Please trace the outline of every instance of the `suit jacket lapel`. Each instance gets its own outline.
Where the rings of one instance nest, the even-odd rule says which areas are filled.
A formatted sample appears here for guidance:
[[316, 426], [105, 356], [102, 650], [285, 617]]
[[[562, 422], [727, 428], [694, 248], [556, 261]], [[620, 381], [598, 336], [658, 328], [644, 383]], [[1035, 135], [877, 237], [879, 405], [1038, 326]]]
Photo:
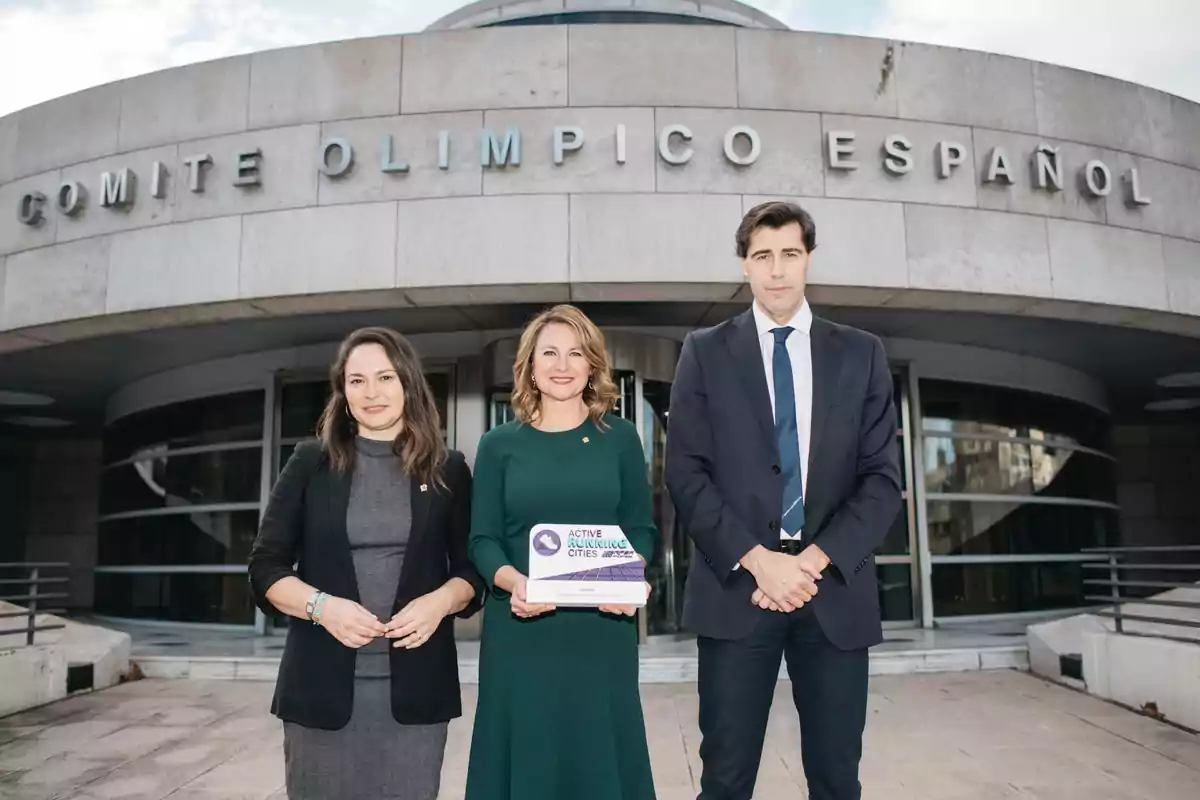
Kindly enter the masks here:
[[422, 483], [419, 478], [413, 477], [410, 482], [411, 525], [408, 543], [405, 550], [406, 554], [398, 583], [395, 604], [399, 610], [401, 595], [404, 586], [409, 584], [409, 574], [419, 560], [412, 555], [419, 552], [418, 544], [426, 532], [432, 494], [437, 490], [435, 486]]
[[813, 466], [818, 463], [819, 451], [823, 433], [837, 392], [841, 363], [841, 344], [831, 324], [820, 318], [814, 318], [811, 330], [811, 351], [813, 367], [812, 410], [810, 442], [808, 458], [808, 490], [805, 497], [811, 497], [814, 479], [817, 475]]
[[335, 546], [331, 549], [341, 563], [338, 570], [346, 575], [353, 592], [350, 598], [355, 602], [360, 602], [358, 584], [349, 542], [346, 520], [351, 488], [352, 473], [338, 471], [329, 464], [330, 487], [329, 496], [330, 530], [335, 539]]
[[756, 419], [762, 432], [773, 446], [777, 447], [774, 417], [767, 385], [761, 348], [752, 311], [748, 310], [734, 319], [727, 342], [739, 381], [749, 396], [752, 414]]

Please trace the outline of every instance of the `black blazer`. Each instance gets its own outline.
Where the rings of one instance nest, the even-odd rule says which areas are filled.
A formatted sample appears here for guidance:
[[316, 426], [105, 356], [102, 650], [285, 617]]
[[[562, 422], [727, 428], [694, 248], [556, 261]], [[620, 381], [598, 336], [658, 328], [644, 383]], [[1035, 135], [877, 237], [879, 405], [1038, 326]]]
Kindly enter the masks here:
[[[278, 580], [291, 574], [332, 595], [360, 602], [346, 526], [352, 475], [335, 471], [317, 440], [299, 444], [276, 482], [249, 559], [249, 577], [254, 601], [268, 616], [280, 613], [266, 599], [266, 591]], [[470, 520], [471, 476], [462, 454], [452, 450], [442, 472], [447, 488], [430, 485], [422, 492], [417, 478], [413, 480], [411, 532], [391, 614], [395, 614], [412, 599], [439, 588], [452, 577], [460, 577], [475, 586], [475, 598], [457, 617], [467, 617], [479, 610], [485, 586], [466, 555]], [[349, 721], [352, 709], [354, 674], [357, 650], [346, 647], [325, 630], [306, 620], [291, 618], [271, 710], [279, 718], [313, 728], [339, 729]], [[434, 724], [462, 715], [453, 619], [448, 616], [424, 645], [414, 649], [390, 648], [392, 713], [402, 724]]]
[[[749, 311], [712, 328], [689, 333], [683, 345], [672, 390], [665, 467], [666, 483], [685, 530], [693, 539], [700, 557], [692, 560], [685, 593], [683, 624], [700, 635], [723, 639], [744, 638], [767, 613], [749, 601], [757, 584], [747, 570], [733, 568], [755, 544], [778, 550], [783, 488], [772, 410], [753, 312]], [[816, 543], [832, 560], [811, 605], [828, 639], [843, 650], [878, 644], [882, 633], [873, 555], [902, 507], [892, 382], [882, 342], [865, 332], [814, 317], [812, 325], [813, 401], [803, 544]]]

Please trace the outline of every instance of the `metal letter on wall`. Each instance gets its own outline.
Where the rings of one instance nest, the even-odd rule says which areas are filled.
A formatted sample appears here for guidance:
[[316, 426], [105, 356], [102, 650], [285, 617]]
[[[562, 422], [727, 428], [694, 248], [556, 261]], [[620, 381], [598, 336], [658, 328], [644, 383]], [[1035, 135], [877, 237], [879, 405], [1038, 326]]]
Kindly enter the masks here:
[[579, 151], [585, 143], [585, 135], [583, 129], [577, 126], [555, 126], [553, 133], [553, 164], [558, 165], [563, 164], [565, 151]]
[[135, 177], [127, 167], [118, 171], [115, 175], [111, 172], [104, 172], [101, 176], [101, 183], [100, 206], [106, 208], [117, 207], [122, 208], [128, 206], [131, 200], [130, 186]]
[[236, 152], [234, 157], [236, 166], [234, 185], [240, 187], [261, 186], [261, 161], [262, 155], [260, 149], [255, 148]]
[[494, 165], [502, 167], [509, 166], [519, 166], [521, 162], [521, 134], [519, 129], [508, 127], [503, 144], [497, 139], [493, 130], [487, 128], [483, 131], [481, 143], [481, 166], [486, 168]]
[[954, 169], [964, 163], [966, 150], [965, 146], [956, 142], [943, 140], [938, 143], [937, 155], [939, 179], [949, 179]]
[[[320, 150], [318, 168], [320, 172], [328, 177], [335, 178], [343, 176], [348, 173], [353, 164], [354, 158], [353, 148], [348, 140], [342, 137], [334, 137], [325, 141]], [[335, 149], [339, 151], [338, 161], [331, 164], [329, 158], [330, 152]]]
[[616, 162], [620, 165], [626, 164], [626, 135], [627, 137], [626, 127], [623, 123], [616, 126], [615, 144], [616, 148]]
[[854, 143], [855, 133], [851, 131], [830, 131], [827, 135], [827, 151], [828, 165], [830, 169], [853, 170], [858, 169], [858, 163], [848, 159], [855, 151]]
[[671, 140], [673, 136], [678, 136], [683, 142], [690, 142], [693, 138], [693, 132], [685, 125], [667, 125], [660, 131], [658, 143], [659, 156], [667, 163], [678, 166], [688, 163], [694, 155], [694, 149], [689, 146], [678, 152], [671, 151]]
[[988, 183], [995, 183], [1002, 182], [1011, 186], [1014, 181], [1009, 163], [1008, 156], [1002, 147], [993, 148], [989, 157], [989, 166], [984, 180]]
[[450, 164], [450, 133], [446, 129], [439, 132], [439, 154], [438, 167], [442, 170], [449, 170]]
[[895, 175], [902, 175], [910, 173], [913, 167], [913, 162], [911, 154], [913, 145], [904, 135], [894, 134], [887, 137], [884, 146], [885, 155], [884, 168], [888, 173]]
[[1058, 149], [1045, 144], [1040, 144], [1035, 151], [1034, 157], [1035, 183], [1039, 188], [1054, 191], [1061, 191], [1063, 187], [1062, 165], [1058, 155]]
[[1086, 191], [1094, 197], [1106, 197], [1111, 193], [1112, 183], [1112, 173], [1104, 162], [1099, 160], [1090, 160], [1084, 169], [1084, 182]]
[[[732, 163], [738, 166], [749, 166], [755, 163], [761, 155], [761, 139], [757, 131], [750, 126], [740, 125], [728, 130], [724, 139], [724, 155]], [[738, 155], [735, 148], [735, 143], [738, 137], [745, 137], [751, 146], [746, 156]]]
[[32, 192], [24, 195], [20, 200], [18, 208], [18, 218], [21, 223], [33, 227], [39, 226], [44, 220], [44, 207], [47, 200], [46, 196], [39, 192]]
[[165, 195], [164, 192], [164, 179], [165, 171], [161, 162], [155, 160], [152, 164], [151, 179], [151, 197], [158, 199], [163, 199]]
[[66, 181], [61, 184], [56, 196], [56, 207], [62, 214], [73, 217], [81, 211], [86, 195], [84, 187], [77, 181]]
[[194, 193], [200, 193], [204, 191], [203, 182], [202, 178], [203, 174], [202, 166], [213, 162], [210, 155], [206, 154], [200, 154], [186, 157], [182, 161], [189, 169], [189, 190]]
[[1128, 190], [1126, 200], [1126, 205], [1130, 207], [1150, 205], [1152, 201], [1149, 197], [1143, 196], [1141, 192], [1138, 168], [1131, 168], [1124, 177]]
[[382, 137], [381, 144], [381, 171], [385, 173], [406, 173], [410, 171], [410, 166], [405, 160], [397, 161], [393, 160], [393, 138], [390, 134], [386, 134]]

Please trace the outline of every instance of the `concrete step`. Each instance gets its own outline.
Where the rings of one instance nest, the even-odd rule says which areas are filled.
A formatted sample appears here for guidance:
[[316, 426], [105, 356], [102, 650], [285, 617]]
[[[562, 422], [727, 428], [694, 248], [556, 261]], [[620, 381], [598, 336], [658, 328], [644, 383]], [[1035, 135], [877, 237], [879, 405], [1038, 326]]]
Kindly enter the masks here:
[[[1002, 669], [1029, 670], [1028, 647], [1022, 642], [996, 646], [929, 649], [895, 649], [871, 651], [870, 669], [871, 675], [895, 675], [923, 673], [967, 672]], [[227, 656], [223, 657], [135, 655], [133, 660], [146, 678], [263, 681], [275, 681], [279, 664], [278, 657]], [[640, 659], [640, 683], [647, 684], [696, 682], [697, 677], [697, 659], [695, 653], [678, 654], [643, 653]], [[465, 651], [459, 660], [460, 681], [465, 684], [478, 683], [478, 657], [468, 654], [475, 648], [460, 646]], [[779, 679], [787, 679], [786, 667], [781, 665]]]

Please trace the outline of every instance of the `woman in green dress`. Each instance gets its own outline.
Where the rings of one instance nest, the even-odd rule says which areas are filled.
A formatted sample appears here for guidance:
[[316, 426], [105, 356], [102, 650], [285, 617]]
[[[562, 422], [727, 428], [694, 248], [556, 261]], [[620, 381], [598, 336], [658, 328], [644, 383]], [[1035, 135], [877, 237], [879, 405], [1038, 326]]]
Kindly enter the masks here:
[[582, 312], [572, 306], [558, 306], [541, 314], [523, 331], [514, 368], [512, 403], [517, 420], [490, 430], [480, 442], [476, 458], [469, 554], [491, 591], [485, 606], [481, 646], [479, 691], [466, 788], [466, 800], [652, 800], [655, 796], [639, 692], [636, 607], [563, 608], [525, 602], [530, 528], [537, 524], [617, 524], [644, 561], [650, 559], [656, 538], [644, 454], [635, 426], [611, 413], [619, 393], [612, 380], [602, 334]]

